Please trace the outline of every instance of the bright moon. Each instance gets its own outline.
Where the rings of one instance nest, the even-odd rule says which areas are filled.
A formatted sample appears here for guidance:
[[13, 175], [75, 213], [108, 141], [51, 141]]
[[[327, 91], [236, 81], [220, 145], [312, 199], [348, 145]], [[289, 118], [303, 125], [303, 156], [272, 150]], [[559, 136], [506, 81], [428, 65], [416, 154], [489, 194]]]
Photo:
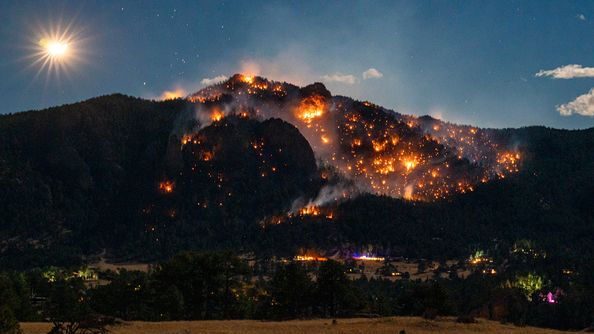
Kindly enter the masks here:
[[48, 40], [43, 38], [39, 41], [39, 45], [44, 49], [47, 56], [55, 59], [64, 57], [68, 51], [68, 44], [69, 43], [55, 40]]
[[64, 57], [68, 51], [69, 47], [67, 42], [65, 42], [54, 40], [41, 39], [39, 43], [42, 48], [44, 48], [45, 52], [47, 56], [55, 59]]
[[73, 30], [73, 24], [62, 25], [50, 25], [44, 29], [40, 27], [40, 31], [31, 40], [31, 45], [32, 53], [27, 57], [32, 59], [31, 67], [37, 67], [36, 79], [41, 73], [46, 73], [48, 79], [53, 78], [59, 80], [63, 73], [66, 75], [84, 60], [84, 40], [81, 35], [81, 30]]

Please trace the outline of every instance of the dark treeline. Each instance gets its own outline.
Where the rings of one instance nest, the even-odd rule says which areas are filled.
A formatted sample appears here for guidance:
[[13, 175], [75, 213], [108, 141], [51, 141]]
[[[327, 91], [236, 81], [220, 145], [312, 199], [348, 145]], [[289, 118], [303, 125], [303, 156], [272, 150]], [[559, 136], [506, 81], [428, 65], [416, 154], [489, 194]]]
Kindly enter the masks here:
[[[50, 265], [63, 266], [80, 264], [83, 256], [89, 257], [107, 250], [109, 257], [124, 260], [159, 261], [185, 250], [231, 250], [266, 255], [292, 256], [305, 247], [327, 250], [372, 246], [387, 255], [421, 258], [457, 257], [467, 255], [469, 245], [480, 244], [487, 248], [495, 239], [507, 246], [519, 239], [534, 239], [551, 253], [562, 254], [571, 265], [584, 255], [593, 256], [594, 218], [591, 201], [594, 190], [594, 129], [571, 131], [535, 127], [492, 131], [497, 141], [517, 143], [523, 155], [521, 172], [505, 179], [478, 185], [474, 192], [431, 203], [421, 203], [367, 194], [337, 205], [331, 225], [322, 217], [299, 217], [282, 224], [263, 229], [260, 223], [269, 217], [286, 214], [296, 198], [312, 198], [320, 186], [312, 151], [298, 131], [289, 124], [278, 120], [262, 122], [227, 118], [200, 131], [208, 140], [180, 149], [180, 138], [175, 137], [176, 121], [181, 112], [193, 106], [182, 100], [155, 102], [118, 95], [110, 95], [47, 110], [0, 116], [0, 267], [17, 270]], [[267, 163], [285, 167], [273, 176], [262, 177], [260, 159], [250, 145], [263, 138], [270, 144], [261, 152]], [[173, 193], [165, 195], [159, 192], [159, 181], [175, 180]], [[217, 146], [218, 157], [206, 162], [195, 158], [211, 151]], [[200, 172], [191, 175], [192, 168]]]
[[[424, 314], [429, 307], [442, 314], [463, 314], [491, 302], [492, 314], [502, 303], [516, 310], [501, 318], [509, 321], [562, 328], [581, 328], [589, 325], [593, 316], [594, 211], [591, 203], [594, 192], [594, 129], [571, 131], [534, 127], [491, 131], [498, 142], [516, 143], [523, 155], [519, 174], [477, 186], [474, 192], [430, 203], [417, 202], [367, 194], [335, 205], [331, 222], [324, 216], [286, 217], [296, 197], [312, 198], [322, 185], [311, 148], [294, 126], [278, 120], [259, 122], [229, 117], [199, 131], [209, 139], [181, 148], [175, 131], [179, 114], [193, 106], [184, 100], [154, 102], [116, 94], [47, 110], [0, 116], [0, 270], [20, 272], [2, 275], [1, 317], [8, 319], [40, 319], [39, 306], [29, 300], [31, 290], [48, 301], [56, 284], [50, 284], [36, 272], [22, 272], [34, 268], [81, 266], [84, 258], [92, 260], [104, 251], [107, 258], [124, 261], [162, 262], [181, 251], [233, 250], [235, 254], [253, 253], [259, 258], [293, 256], [307, 250], [332, 253], [373, 249], [378, 255], [439, 260], [466, 259], [474, 247], [491, 250], [491, 257], [500, 257], [502, 266], [516, 268], [498, 271], [498, 276], [444, 280], [428, 283], [401, 281], [395, 283], [374, 280], [344, 281], [338, 270], [326, 272], [345, 284], [340, 288], [320, 287], [322, 267], [304, 275], [298, 265], [278, 268], [270, 280], [261, 279], [239, 261], [205, 256], [176, 257], [149, 274], [123, 272], [109, 277], [112, 283], [98, 288], [72, 287], [76, 280], [62, 280], [62, 288], [82, 296], [89, 310], [127, 319], [277, 318], [357, 314]], [[565, 301], [552, 305], [543, 304], [541, 298], [519, 297], [504, 285], [507, 280], [534, 272], [550, 283], [546, 288], [563, 290]], [[518, 240], [529, 240], [547, 253], [546, 266], [536, 267], [530, 262], [509, 265], [509, 251]], [[268, 163], [286, 167], [273, 176], [262, 177], [263, 165], [261, 158]], [[174, 181], [175, 191], [168, 195], [160, 192], [160, 181]], [[284, 217], [285, 224], [263, 226], [261, 221], [278, 215]], [[249, 147], [262, 138], [270, 143], [260, 152]], [[444, 302], [418, 302], [438, 291]], [[213, 160], [200, 159], [215, 147], [222, 153]], [[341, 297], [331, 304], [320, 304], [322, 300]], [[574, 273], [571, 277], [562, 275], [564, 269]], [[299, 303], [278, 303], [285, 298]], [[188, 176], [193, 167], [201, 172]], [[204, 300], [205, 291], [215, 291]]]
[[227, 253], [196, 253], [184, 252], [155, 267], [149, 273], [134, 271], [102, 272], [99, 278], [105, 283], [94, 287], [87, 286], [82, 278], [69, 275], [67, 271], [53, 270], [0, 274], [0, 314], [5, 327], [20, 321], [49, 320], [64, 323], [80, 321], [90, 314], [100, 314], [125, 320], [162, 321], [167, 320], [234, 319], [264, 319], [279, 320], [299, 318], [410, 315], [431, 318], [440, 315], [452, 315], [467, 320], [480, 316], [521, 325], [532, 325], [566, 329], [581, 329], [591, 325], [594, 291], [577, 278], [554, 305], [543, 301], [539, 291], [535, 290], [530, 293], [516, 286], [505, 286], [505, 276], [489, 276], [474, 274], [465, 279], [453, 277], [423, 281], [375, 279], [360, 278], [355, 280], [348, 279], [346, 265], [332, 260], [306, 264], [291, 261], [278, 263], [264, 275], [266, 265], [248, 266], [246, 261]]

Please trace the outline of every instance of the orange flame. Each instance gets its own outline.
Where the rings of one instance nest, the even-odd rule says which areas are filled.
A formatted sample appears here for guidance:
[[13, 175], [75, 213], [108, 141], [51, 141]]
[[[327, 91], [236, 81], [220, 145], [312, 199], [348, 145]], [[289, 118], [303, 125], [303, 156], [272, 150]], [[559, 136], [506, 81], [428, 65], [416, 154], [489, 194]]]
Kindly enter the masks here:
[[241, 75], [240, 78], [241, 81], [249, 84], [252, 84], [254, 80], [254, 77], [252, 76], [245, 75]]
[[171, 100], [179, 98], [182, 98], [188, 95], [188, 94], [185, 90], [181, 88], [178, 88], [172, 91], [164, 91], [159, 98], [159, 100]]
[[219, 121], [225, 116], [223, 112], [222, 112], [218, 109], [215, 108], [212, 112], [210, 117], [213, 122]]
[[206, 151], [202, 153], [202, 160], [205, 161], [209, 161], [213, 159], [214, 155], [213, 153], [209, 151]]
[[319, 208], [315, 206], [309, 206], [302, 208], [299, 210], [299, 214], [303, 216], [304, 215], [317, 216], [321, 213]]
[[325, 106], [324, 97], [317, 95], [313, 95], [302, 100], [297, 108], [296, 115], [297, 117], [307, 124], [311, 124], [313, 120], [322, 116], [324, 112]]
[[185, 145], [192, 141], [192, 137], [193, 136], [185, 134], [187, 135], [183, 135], [181, 140], [181, 144], [184, 145]]
[[413, 169], [417, 166], [418, 162], [417, 162], [415, 157], [410, 157], [412, 158], [407, 158], [403, 160], [403, 163], [405, 167], [407, 172], [411, 171]]
[[167, 181], [164, 181], [160, 182], [159, 186], [159, 190], [163, 193], [168, 194], [173, 193], [175, 184], [173, 181], [165, 180]]

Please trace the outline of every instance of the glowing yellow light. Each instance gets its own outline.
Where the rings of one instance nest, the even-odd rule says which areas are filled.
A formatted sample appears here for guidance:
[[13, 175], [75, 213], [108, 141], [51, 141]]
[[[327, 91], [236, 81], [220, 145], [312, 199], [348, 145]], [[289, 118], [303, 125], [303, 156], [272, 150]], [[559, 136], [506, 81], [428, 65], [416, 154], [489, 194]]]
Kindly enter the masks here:
[[296, 261], [308, 261], [306, 262], [315, 261], [313, 262], [317, 261], [320, 262], [327, 261], [327, 258], [313, 255], [298, 255], [294, 257], [295, 262]]
[[171, 100], [179, 98], [182, 98], [188, 94], [184, 89], [180, 88], [176, 88], [175, 90], [169, 91], [167, 90], [163, 92], [159, 98], [159, 100]]
[[404, 165], [407, 171], [409, 171], [415, 168], [417, 164], [413, 157], [412, 159], [405, 159], [403, 162]]
[[59, 58], [64, 56], [67, 54], [69, 47], [68, 43], [56, 40], [41, 39], [39, 44], [45, 49], [47, 56], [54, 58]]
[[252, 84], [254, 80], [254, 78], [253, 76], [245, 75], [241, 75], [240, 80], [243, 82], [250, 84]]
[[315, 119], [320, 117], [323, 115], [325, 106], [324, 98], [322, 96], [314, 95], [303, 99], [298, 106], [296, 110], [296, 116], [308, 125], [308, 128], [311, 124]]
[[162, 193], [169, 194], [173, 192], [174, 190], [174, 182], [172, 181], [164, 181], [159, 184], [159, 189]]
[[32, 62], [30, 66], [38, 68], [37, 75], [45, 71], [48, 76], [55, 76], [56, 80], [60, 78], [62, 73], [66, 73], [75, 68], [79, 64], [87, 61], [86, 44], [85, 40], [81, 34], [82, 30], [79, 28], [74, 28], [74, 24], [72, 23], [61, 25], [51, 24], [34, 34], [31, 43], [31, 54], [26, 58], [30, 58]]
[[220, 121], [225, 116], [223, 112], [222, 112], [218, 109], [214, 109], [210, 117], [212, 121]]

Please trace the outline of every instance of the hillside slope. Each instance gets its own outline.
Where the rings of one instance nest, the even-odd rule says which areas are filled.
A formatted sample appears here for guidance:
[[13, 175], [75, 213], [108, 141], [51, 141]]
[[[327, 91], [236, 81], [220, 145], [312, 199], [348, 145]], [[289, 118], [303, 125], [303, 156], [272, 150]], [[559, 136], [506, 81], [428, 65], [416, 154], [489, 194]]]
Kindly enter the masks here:
[[536, 127], [496, 130], [456, 125], [425, 117], [417, 118], [396, 113], [367, 102], [332, 96], [321, 83], [303, 87], [237, 75], [225, 82], [205, 89], [183, 100], [155, 102], [115, 94], [60, 107], [0, 116], [0, 264], [13, 268], [75, 263], [106, 250], [109, 258], [155, 260], [185, 249], [231, 249], [238, 252], [291, 256], [308, 248], [325, 252], [374, 250], [386, 255], [437, 258], [466, 256], [472, 247], [507, 249], [518, 240], [530, 239], [573, 266], [593, 256], [594, 218], [591, 201], [594, 190], [594, 129], [571, 131]]

